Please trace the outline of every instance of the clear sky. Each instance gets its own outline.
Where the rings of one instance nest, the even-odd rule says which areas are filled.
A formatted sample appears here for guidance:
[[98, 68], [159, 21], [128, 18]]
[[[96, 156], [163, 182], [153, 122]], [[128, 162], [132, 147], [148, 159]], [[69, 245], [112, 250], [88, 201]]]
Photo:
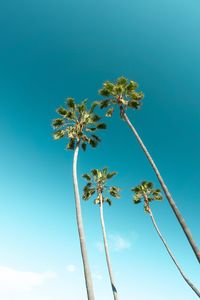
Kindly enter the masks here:
[[[0, 296], [2, 300], [85, 300], [86, 298], [77, 231], [72, 183], [72, 152], [65, 151], [65, 141], [55, 142], [52, 138], [51, 120], [56, 117], [55, 109], [62, 104], [67, 96], [75, 97], [78, 102], [88, 97], [89, 101], [98, 98], [97, 91], [105, 80], [112, 80], [123, 75], [138, 82], [145, 95], [142, 109], [129, 115], [159, 167], [162, 174], [198, 245], [200, 244], [199, 221], [200, 201], [200, 178], [199, 174], [200, 160], [200, 113], [199, 90], [200, 66], [200, 0], [170, 0], [166, 1], [128, 0], [121, 1], [107, 0], [98, 1], [86, 0], [42, 0], [18, 1], [2, 0], [0, 12], [0, 34], [1, 38], [0, 57], [0, 122], [1, 126], [0, 169]], [[117, 286], [122, 300], [194, 300], [198, 298], [181, 278], [156, 234], [148, 216], [144, 214], [142, 206], [134, 206], [131, 201], [130, 188], [145, 179], [153, 182], [160, 187], [147, 161], [126, 124], [115, 115], [113, 119], [107, 121], [109, 130], [101, 133], [102, 142], [96, 150], [90, 149], [85, 153], [80, 153], [78, 165], [81, 189], [83, 185], [81, 175], [89, 170], [106, 166], [119, 172], [114, 182], [123, 188], [121, 199], [114, 202], [112, 207], [105, 207], [105, 218]], [[82, 202], [86, 237], [96, 296], [96, 300], [111, 300], [112, 296], [104, 257], [98, 208], [91, 202]], [[196, 285], [200, 286], [200, 275], [198, 263], [166, 199], [161, 203], [154, 203], [152, 208], [160, 228], [185, 272]]]

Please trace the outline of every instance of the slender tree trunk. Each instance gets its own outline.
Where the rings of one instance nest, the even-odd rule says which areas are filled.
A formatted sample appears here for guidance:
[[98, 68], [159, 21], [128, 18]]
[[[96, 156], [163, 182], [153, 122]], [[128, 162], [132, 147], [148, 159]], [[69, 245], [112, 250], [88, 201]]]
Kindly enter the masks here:
[[79, 142], [76, 147], [74, 152], [73, 167], [73, 180], [75, 197], [76, 213], [77, 224], [79, 237], [80, 241], [80, 245], [82, 258], [84, 271], [85, 281], [87, 292], [87, 294], [88, 300], [95, 300], [93, 289], [92, 279], [88, 260], [86, 246], [84, 230], [82, 218], [81, 208], [79, 190], [77, 176], [77, 163], [79, 148]]
[[124, 111], [122, 107], [121, 109], [121, 113], [123, 116], [128, 125], [134, 134], [140, 145], [151, 165], [158, 179], [167, 199], [172, 209], [176, 216], [176, 217], [180, 224], [194, 252], [199, 263], [200, 263], [200, 252], [194, 240], [193, 239], [188, 227], [187, 226], [185, 221], [182, 216], [173, 199], [156, 165], [151, 156], [140, 137], [133, 125]]
[[104, 247], [105, 251], [107, 264], [110, 280], [113, 293], [113, 296], [114, 300], [119, 300], [118, 293], [114, 282], [114, 278], [111, 265], [111, 261], [110, 258], [108, 245], [107, 240], [105, 226], [104, 222], [103, 207], [102, 196], [100, 193], [100, 214], [102, 230], [104, 243]]
[[167, 243], [163, 237], [157, 225], [152, 212], [150, 208], [149, 209], [149, 213], [153, 224], [157, 232], [165, 247], [168, 253], [176, 266], [183, 278], [186, 282], [196, 294], [200, 297], [200, 292], [191, 282], [185, 275], [180, 267], [177, 262], [175, 258], [167, 244]]

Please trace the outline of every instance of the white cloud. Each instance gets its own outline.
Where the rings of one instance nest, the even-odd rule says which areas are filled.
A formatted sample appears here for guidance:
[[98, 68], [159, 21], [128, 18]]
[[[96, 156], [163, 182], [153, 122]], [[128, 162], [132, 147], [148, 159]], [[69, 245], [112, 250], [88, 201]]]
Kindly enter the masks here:
[[42, 273], [21, 271], [15, 270], [11, 268], [0, 266], [0, 290], [3, 289], [30, 289], [34, 287], [39, 286], [43, 284], [48, 280], [56, 277], [56, 273], [52, 272], [44, 272]]
[[101, 281], [103, 278], [102, 274], [98, 271], [94, 272], [93, 275], [94, 279]]
[[99, 252], [103, 252], [104, 250], [103, 242], [98, 242], [97, 241], [96, 246], [99, 251]]
[[[109, 249], [112, 251], [120, 251], [128, 249], [131, 247], [131, 243], [126, 239], [120, 235], [118, 234], [110, 234], [109, 236], [108, 234], [108, 239]], [[101, 252], [105, 251], [104, 250], [104, 247], [103, 242], [97, 242], [96, 245], [97, 249]]]
[[69, 266], [68, 264], [66, 268], [68, 272], [72, 272], [72, 273], [76, 271], [76, 269], [77, 269], [75, 265], [71, 264], [69, 264]]
[[119, 251], [123, 250], [128, 249], [131, 247], [131, 243], [129, 241], [118, 234], [112, 234], [114, 235], [109, 235], [109, 239], [111, 244], [111, 248], [115, 251]]

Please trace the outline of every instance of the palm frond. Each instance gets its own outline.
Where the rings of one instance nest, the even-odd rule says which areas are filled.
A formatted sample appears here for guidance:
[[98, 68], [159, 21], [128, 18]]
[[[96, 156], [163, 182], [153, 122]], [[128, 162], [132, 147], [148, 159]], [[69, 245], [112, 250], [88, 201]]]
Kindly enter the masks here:
[[69, 120], [75, 121], [76, 120], [76, 116], [75, 111], [70, 111], [70, 110], [66, 112], [65, 117]]
[[83, 199], [85, 200], [89, 200], [95, 192], [96, 191], [95, 188], [91, 188], [90, 190], [89, 188], [84, 190]]
[[103, 96], [110, 96], [110, 90], [104, 87], [105, 88], [103, 88], [99, 90], [99, 94]]
[[99, 204], [100, 202], [100, 200], [98, 196], [94, 201], [94, 204]]
[[87, 173], [83, 174], [82, 177], [88, 181], [92, 180], [91, 179], [91, 176]]
[[155, 195], [154, 198], [154, 200], [159, 200], [159, 201], [163, 199], [162, 195]]
[[119, 199], [120, 197], [119, 193], [120, 189], [118, 187], [112, 186], [109, 188], [109, 191], [110, 195], [114, 197]]
[[110, 100], [102, 100], [101, 102], [100, 100], [100, 105], [99, 105], [101, 109], [108, 107], [110, 104]]
[[93, 138], [94, 139], [98, 142], [101, 142], [101, 140], [97, 135], [93, 134], [91, 135]]
[[82, 143], [81, 146], [84, 152], [85, 150], [86, 152], [87, 144], [86, 143]]
[[74, 109], [75, 107], [75, 105], [74, 98], [69, 97], [69, 98], [66, 99], [66, 103], [68, 107]]
[[82, 101], [83, 102], [77, 105], [77, 109], [79, 113], [82, 113], [86, 111], [86, 107], [87, 99], [86, 99]]
[[100, 105], [100, 102], [98, 101], [94, 101], [91, 106], [90, 110], [89, 111], [90, 113], [94, 113], [93, 112], [96, 107]]
[[151, 182], [147, 182], [146, 184], [147, 188], [152, 189], [153, 187], [153, 183]]
[[136, 89], [138, 88], [138, 84], [132, 80], [130, 80], [130, 81], [126, 88], [127, 92], [128, 93], [132, 92]]
[[94, 149], [98, 144], [98, 142], [94, 139], [89, 139], [89, 143]]
[[70, 150], [74, 150], [75, 146], [75, 140], [74, 139], [70, 139], [69, 143], [67, 145], [67, 149]]
[[97, 176], [98, 174], [98, 169], [93, 169], [91, 172], [93, 176]]
[[141, 203], [141, 199], [139, 198], [134, 198], [133, 200], [135, 204], [137, 204]]
[[96, 131], [96, 127], [93, 127], [89, 128], [89, 127], [85, 129], [87, 132], [92, 132]]
[[112, 203], [111, 199], [107, 198], [103, 201], [109, 204], [110, 207], [112, 204]]
[[119, 85], [126, 86], [127, 82], [128, 82], [127, 78], [126, 78], [122, 76], [123, 77], [119, 77], [117, 80], [117, 84]]
[[140, 100], [144, 98], [144, 94], [141, 92], [135, 92], [135, 91], [130, 95], [131, 99], [136, 100]]
[[137, 109], [140, 107], [140, 103], [138, 103], [138, 102], [134, 100], [130, 100], [128, 103], [128, 107], [132, 108]]
[[111, 179], [113, 176], [117, 175], [117, 172], [113, 171], [115, 172], [111, 172], [107, 174], [107, 179]]
[[67, 110], [65, 108], [61, 107], [59, 107], [56, 111], [57, 113], [63, 116], [65, 116], [67, 114]]
[[111, 93], [112, 93], [114, 86], [114, 84], [109, 81], [106, 81], [103, 85], [105, 89]]
[[106, 129], [107, 127], [105, 123], [101, 123], [97, 124], [97, 129]]
[[114, 113], [114, 108], [110, 108], [110, 110], [109, 108], [105, 115], [107, 117], [112, 117], [113, 111]]
[[64, 137], [65, 135], [65, 131], [63, 130], [59, 130], [53, 133], [53, 138], [56, 140], [58, 140]]
[[96, 114], [91, 114], [90, 118], [91, 122], [97, 122], [102, 118]]
[[64, 120], [60, 118], [56, 118], [58, 119], [54, 119], [52, 122], [52, 126], [56, 129], [57, 129], [61, 127], [65, 124]]

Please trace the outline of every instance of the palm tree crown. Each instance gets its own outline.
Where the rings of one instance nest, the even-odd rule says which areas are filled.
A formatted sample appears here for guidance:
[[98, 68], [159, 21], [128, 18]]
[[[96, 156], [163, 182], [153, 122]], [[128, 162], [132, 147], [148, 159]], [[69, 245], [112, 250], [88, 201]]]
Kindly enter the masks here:
[[117, 174], [116, 172], [109, 172], [107, 167], [106, 169], [106, 167], [101, 170], [95, 169], [94, 169], [89, 173], [83, 175], [83, 178], [87, 180], [87, 183], [84, 188], [83, 192], [83, 199], [85, 200], [89, 200], [95, 193], [95, 197], [94, 204], [100, 204], [100, 195], [101, 193], [103, 203], [107, 203], [112, 206], [112, 200], [111, 202], [110, 196], [120, 199], [120, 195], [119, 194], [120, 188], [116, 186], [109, 186], [107, 185], [107, 181]]
[[132, 189], [133, 192], [135, 192], [134, 199], [133, 197], [133, 202], [136, 204], [138, 204], [142, 202], [143, 199], [144, 201], [144, 210], [149, 213], [150, 212], [150, 208], [149, 203], [155, 200], [162, 200], [162, 198], [161, 191], [158, 189], [154, 189], [153, 187], [153, 183], [151, 182], [143, 181], [141, 184]]
[[54, 139], [57, 140], [65, 137], [69, 139], [69, 142], [67, 146], [67, 150], [74, 150], [77, 144], [81, 145], [82, 148], [85, 152], [87, 144], [89, 144], [93, 147], [96, 147], [101, 140], [98, 136], [93, 133], [99, 129], [106, 129], [106, 124], [99, 122], [102, 118], [100, 116], [94, 113], [94, 110], [97, 105], [98, 104], [94, 102], [91, 106], [89, 111], [86, 106], [87, 100], [82, 101], [80, 104], [75, 104], [74, 98], [67, 98], [66, 104], [66, 108], [60, 106], [57, 110], [57, 112], [61, 117], [54, 119], [52, 123], [53, 127], [56, 131], [54, 133]]
[[[136, 92], [137, 87], [138, 89], [138, 84], [134, 81], [132, 80], [128, 81], [128, 79], [124, 77], [119, 77], [115, 83], [109, 82], [111, 81], [106, 81], [103, 85], [102, 89], [99, 90], [99, 94], [105, 97], [109, 97], [110, 98], [100, 101], [100, 108], [105, 108], [111, 105], [116, 104], [120, 106], [121, 112], [121, 113], [126, 109], [128, 108], [139, 109], [141, 105], [141, 100], [143, 99], [144, 95], [140, 90], [140, 92]], [[113, 113], [114, 109], [113, 107], [107, 111], [106, 115], [107, 117], [111, 117]], [[121, 116], [123, 117], [122, 113]]]

